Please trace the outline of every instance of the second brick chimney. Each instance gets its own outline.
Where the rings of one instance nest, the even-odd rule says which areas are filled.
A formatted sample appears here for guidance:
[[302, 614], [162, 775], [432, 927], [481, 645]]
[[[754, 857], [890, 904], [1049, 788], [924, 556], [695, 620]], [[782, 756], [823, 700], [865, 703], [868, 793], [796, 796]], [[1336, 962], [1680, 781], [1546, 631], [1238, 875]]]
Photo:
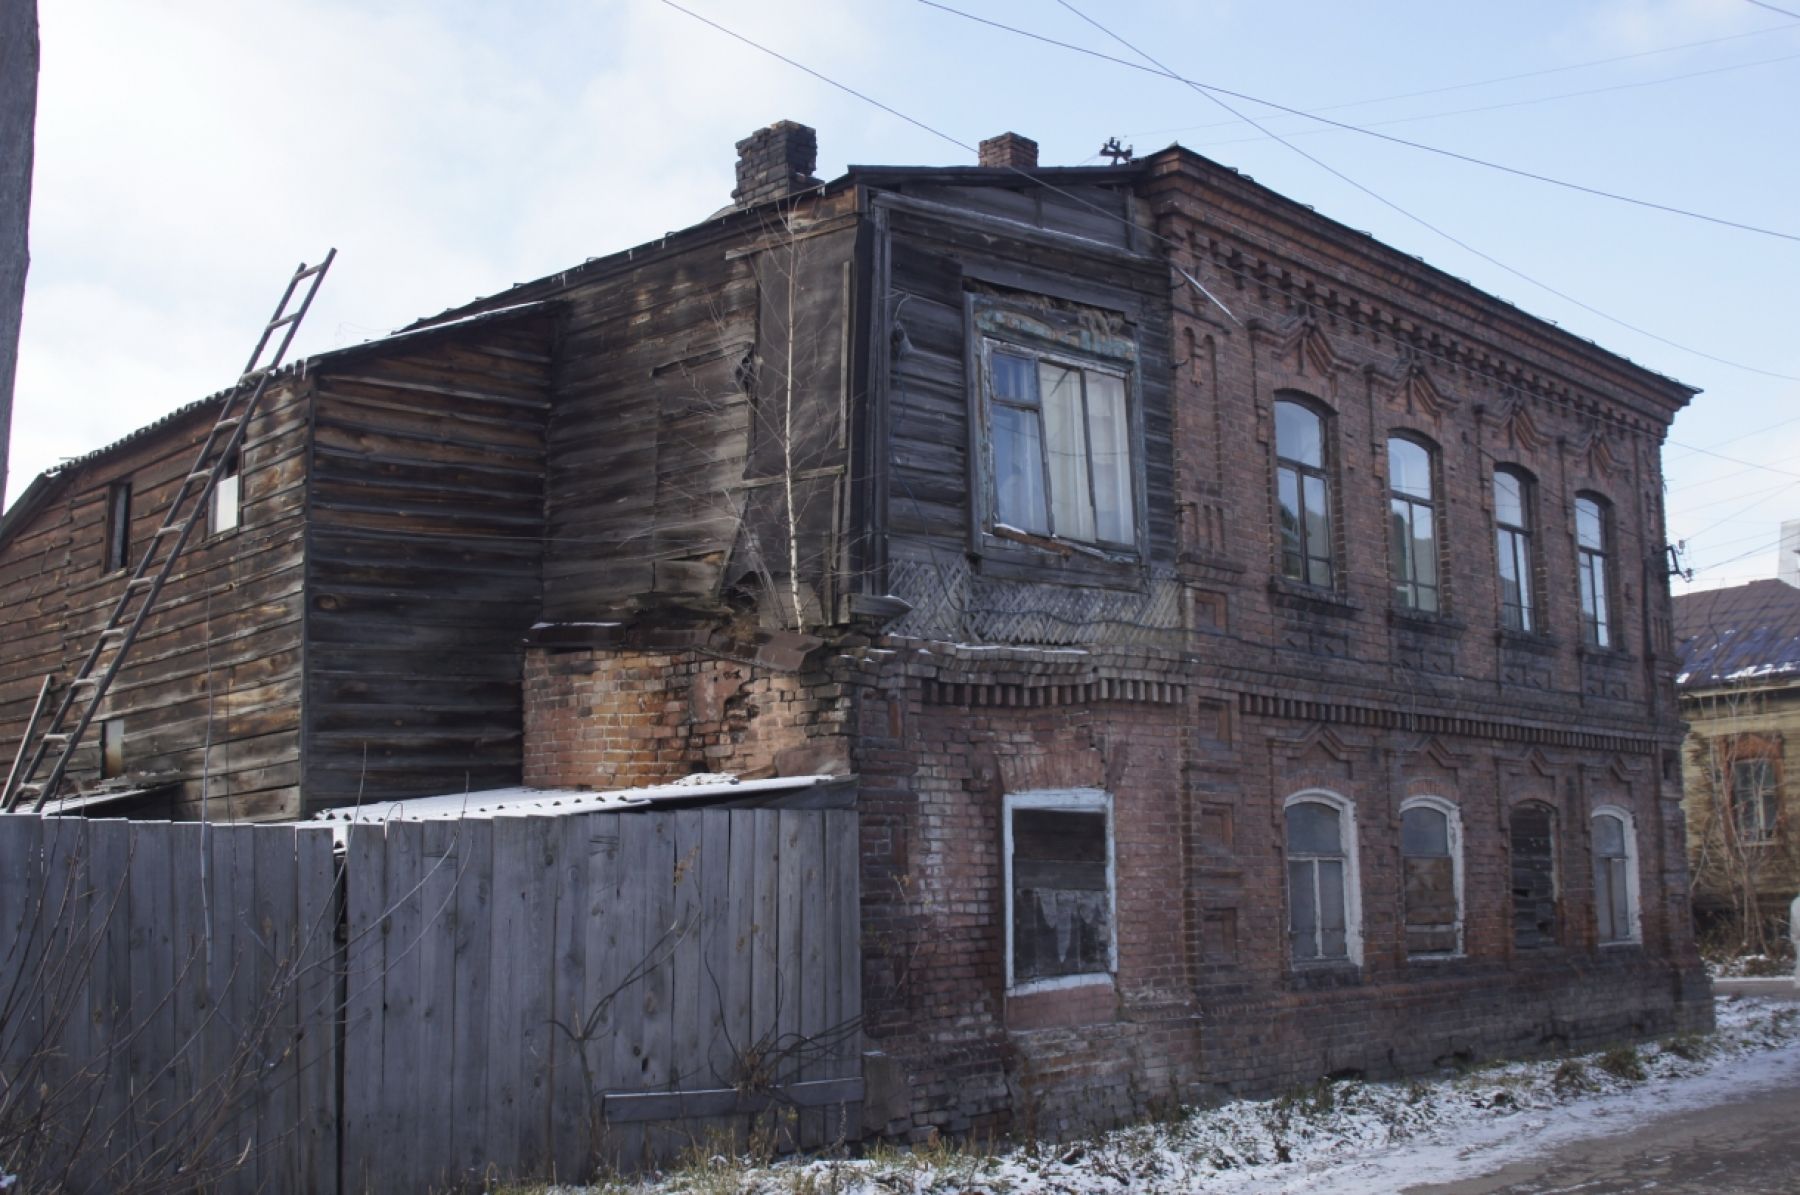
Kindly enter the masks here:
[[1035, 169], [1038, 165], [1038, 143], [1011, 131], [983, 141], [979, 144], [979, 164], [983, 167], [1004, 167], [1025, 170]]
[[819, 185], [820, 180], [812, 176], [816, 166], [817, 142], [815, 129], [796, 122], [783, 120], [761, 129], [737, 143], [737, 185], [731, 196], [738, 207], [747, 207], [787, 196]]

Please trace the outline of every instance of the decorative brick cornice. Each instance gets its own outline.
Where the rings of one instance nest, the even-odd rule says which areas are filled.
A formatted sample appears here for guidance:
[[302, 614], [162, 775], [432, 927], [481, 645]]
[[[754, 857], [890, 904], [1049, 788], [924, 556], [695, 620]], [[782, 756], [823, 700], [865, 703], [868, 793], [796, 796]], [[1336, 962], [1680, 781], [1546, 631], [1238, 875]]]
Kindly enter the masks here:
[[1625, 755], [1654, 755], [1664, 742], [1656, 737], [1611, 734], [1474, 717], [1457, 716], [1242, 692], [1239, 698], [1239, 709], [1243, 715], [1331, 725], [1353, 726], [1506, 742], [1532, 746], [1610, 752]]

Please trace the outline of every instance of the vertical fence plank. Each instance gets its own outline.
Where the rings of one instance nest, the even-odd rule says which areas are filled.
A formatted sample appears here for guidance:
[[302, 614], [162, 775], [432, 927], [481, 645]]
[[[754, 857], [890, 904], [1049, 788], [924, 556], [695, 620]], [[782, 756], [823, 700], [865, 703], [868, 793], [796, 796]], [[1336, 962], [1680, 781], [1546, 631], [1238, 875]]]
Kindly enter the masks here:
[[133, 1039], [129, 1057], [132, 1080], [131, 1120], [134, 1126], [136, 1180], [146, 1181], [161, 1177], [169, 1170], [167, 1152], [172, 1143], [165, 1122], [172, 1112], [169, 1067], [174, 1045], [172, 996], [174, 973], [170, 925], [172, 894], [167, 838], [155, 824], [133, 822], [134, 858], [131, 873], [131, 918]]
[[395, 1189], [412, 1181], [419, 1163], [414, 1151], [412, 1103], [419, 1050], [418, 1004], [420, 979], [420, 937], [425, 923], [420, 902], [424, 869], [423, 823], [396, 820], [387, 823], [384, 933], [386, 956], [381, 985], [385, 994], [380, 1014], [385, 1021], [381, 1055], [380, 1160], [375, 1169], [382, 1189]]
[[551, 995], [556, 963], [555, 923], [558, 898], [558, 855], [562, 840], [556, 817], [527, 817], [525, 821], [524, 866], [528, 878], [520, 890], [519, 984], [516, 989], [515, 1038], [521, 1062], [519, 1089], [518, 1165], [521, 1176], [548, 1176], [551, 1162], [551, 1051], [554, 1046]]
[[[800, 940], [801, 948], [799, 993], [800, 997], [801, 1081], [813, 1081], [827, 1077], [830, 1069], [823, 1053], [830, 1031], [827, 989], [830, 977], [826, 951], [830, 938], [824, 884], [826, 843], [823, 814], [804, 815], [797, 813], [788, 815], [796, 821], [796, 837], [802, 851]], [[801, 1145], [806, 1148], [817, 1148], [826, 1142], [827, 1117], [823, 1109], [809, 1108], [801, 1116]]]
[[[805, 1002], [804, 884], [808, 860], [804, 831], [807, 819], [803, 813], [782, 810], [776, 814], [778, 820], [777, 959], [777, 980], [780, 998], [777, 1022], [779, 1066], [775, 1078], [782, 1084], [798, 1082], [803, 1076], [802, 1066]], [[802, 1145], [806, 1119], [801, 1115], [793, 1126], [792, 1145]]]
[[552, 1084], [549, 1097], [551, 1154], [555, 1177], [564, 1182], [582, 1181], [588, 1172], [583, 1035], [585, 983], [585, 959], [590, 903], [588, 891], [591, 817], [585, 814], [562, 817], [555, 828], [561, 837], [557, 873], [560, 879], [556, 908], [552, 1025], [548, 1040], [552, 1069]]
[[[751, 1090], [759, 1088], [760, 1053], [753, 1021], [752, 984], [761, 926], [757, 923], [758, 844], [756, 812], [749, 810], [730, 810], [718, 814], [728, 827], [728, 846], [724, 866], [716, 870], [725, 878], [726, 906], [712, 957], [718, 970], [721, 993], [721, 1017], [712, 1063], [726, 1078], [726, 1085]], [[748, 1125], [740, 1117], [735, 1124], [740, 1148], [746, 1146]]]
[[502, 1179], [516, 1174], [519, 1165], [520, 1093], [524, 1061], [517, 1037], [521, 985], [526, 981], [530, 961], [525, 952], [523, 916], [523, 893], [536, 880], [527, 865], [528, 826], [522, 818], [500, 817], [493, 821], [493, 885], [492, 954], [487, 1037], [486, 1161]]
[[[713, 1088], [732, 1088], [738, 1084], [733, 1050], [726, 1037], [725, 1026], [731, 989], [732, 941], [730, 878], [732, 814], [725, 810], [709, 810], [702, 813], [702, 851], [696, 879], [701, 899], [699, 930], [696, 952], [701, 960], [697, 1050], [689, 1066], [698, 1075], [696, 1085]], [[736, 1118], [716, 1117], [700, 1126], [708, 1138], [720, 1138], [718, 1148], [733, 1148], [732, 1132]]]
[[452, 1010], [451, 1109], [452, 1156], [458, 1182], [476, 1181], [486, 1163], [489, 1001], [493, 936], [493, 822], [485, 819], [461, 821], [457, 830], [458, 871], [454, 913], [454, 998]]
[[411, 1132], [419, 1164], [416, 1176], [434, 1189], [446, 1187], [453, 1181], [454, 1166], [450, 1130], [455, 1043], [453, 1039], [457, 932], [456, 907], [460, 856], [457, 832], [461, 823], [445, 821], [421, 822], [421, 852], [420, 907], [423, 918], [418, 948], [418, 993], [415, 1011], [418, 1028], [418, 1046], [412, 1079], [414, 1094], [410, 1102]]
[[[751, 945], [750, 1032], [759, 1086], [779, 1082], [780, 1018], [783, 996], [780, 970], [780, 814], [774, 810], [753, 810], [754, 866], [751, 900], [755, 930]], [[779, 1115], [780, 1109], [772, 1109], [770, 1115]]]
[[[639, 1062], [638, 1090], [668, 1090], [672, 1074], [670, 1061], [673, 1039], [673, 985], [674, 957], [684, 938], [678, 919], [675, 842], [676, 826], [675, 818], [650, 816], [649, 847], [642, 879], [646, 889], [645, 970], [641, 985], [643, 1013], [643, 1052]], [[673, 1137], [666, 1126], [652, 1122], [645, 1130], [644, 1155], [661, 1162], [674, 1147]]]
[[63, 1165], [55, 1167], [61, 1171], [75, 1156], [82, 1067], [78, 1018], [71, 1015], [74, 1004], [85, 1004], [86, 973], [80, 962], [86, 917], [82, 899], [82, 866], [87, 840], [82, 820], [71, 818], [46, 818], [43, 839], [41, 892], [45, 916], [41, 930], [44, 946], [36, 993], [40, 1004], [41, 1062], [29, 1081], [38, 1088], [46, 1112], [47, 1148]]
[[386, 936], [383, 931], [386, 905], [386, 855], [384, 827], [352, 824], [346, 843], [347, 937], [345, 955], [345, 995], [344, 1066], [340, 1189], [347, 1195], [357, 1195], [380, 1188], [375, 1184], [382, 1144], [378, 1118], [381, 1105], [381, 1065], [385, 1019], [382, 1013], [383, 979], [386, 967]]
[[[619, 865], [616, 873], [615, 908], [608, 954], [613, 964], [606, 978], [608, 989], [616, 989], [614, 1038], [607, 1091], [643, 1090], [646, 1043], [646, 1009], [649, 987], [645, 970], [649, 945], [649, 887], [656, 882], [668, 883], [666, 867], [658, 867], [654, 859], [655, 823], [648, 816], [619, 815]], [[644, 1130], [638, 1122], [607, 1124], [607, 1148], [615, 1166], [629, 1170], [643, 1163]]]
[[[860, 832], [858, 815], [848, 810], [825, 811], [825, 884], [828, 931], [831, 935], [829, 960], [831, 981], [828, 1018], [831, 1024], [833, 1048], [826, 1078], [854, 1078], [861, 1074], [861, 985]], [[851, 1139], [860, 1134], [861, 1101], [833, 1108], [836, 1125], [828, 1126], [831, 1139]]]
[[292, 1188], [297, 1176], [293, 1161], [299, 1114], [294, 1104], [293, 1033], [297, 1012], [291, 980], [296, 888], [295, 831], [292, 825], [252, 826], [251, 839], [256, 871], [255, 926], [257, 964], [253, 1029], [257, 1076], [258, 1175], [264, 1189]]
[[[255, 1025], [263, 1002], [261, 990], [265, 952], [258, 936], [254, 825], [215, 825], [212, 829], [216, 877], [225, 890], [213, 902], [214, 927], [223, 945], [216, 944], [211, 967], [222, 1066], [233, 1114], [222, 1124], [219, 1142], [227, 1157], [246, 1159], [219, 1184], [225, 1192], [255, 1192], [261, 1188], [257, 1159], [259, 1061], [261, 1054]], [[155, 830], [134, 823], [141, 845]]]
[[174, 1104], [177, 1111], [172, 1128], [184, 1160], [176, 1163], [190, 1172], [221, 1163], [209, 1131], [219, 1110], [219, 1096], [204, 1065], [199, 1042], [212, 1013], [205, 936], [206, 905], [205, 874], [201, 852], [208, 849], [205, 828], [200, 822], [162, 826], [154, 836], [147, 827], [141, 833], [146, 845], [157, 839], [156, 849], [169, 858], [171, 911], [170, 930], [174, 983], [171, 993], [174, 1053], [170, 1061]]
[[[705, 814], [697, 809], [674, 812], [674, 864], [671, 876], [671, 925], [678, 938], [672, 945], [670, 975], [670, 1037], [668, 1046], [666, 1084], [671, 1090], [688, 1090], [713, 1086], [706, 1072], [701, 1032], [703, 968], [702, 944], [708, 929], [703, 920], [703, 877], [706, 865], [703, 836]], [[688, 1114], [670, 1137], [686, 1138], [699, 1145], [707, 1128], [703, 1121]], [[671, 1141], [672, 1148], [681, 1149], [681, 1142]]]
[[296, 1190], [329, 1194], [338, 1190], [338, 1077], [337, 1028], [341, 1015], [337, 935], [343, 892], [330, 829], [303, 827], [296, 834], [296, 899], [298, 936], [296, 953], [297, 1059], [295, 1090], [299, 1112], [298, 1175]]
[[588, 1065], [584, 1092], [588, 1164], [597, 1168], [617, 1163], [602, 1119], [604, 1093], [616, 1085], [615, 1047], [623, 1002], [631, 998], [621, 987], [624, 969], [619, 965], [621, 928], [620, 897], [622, 862], [620, 814], [586, 814], [588, 854], [587, 905], [582, 1009], [584, 1050]]
[[93, 872], [98, 884], [94, 913], [101, 923], [97, 945], [92, 1032], [93, 1049], [103, 1076], [98, 1087], [93, 1153], [84, 1169], [103, 1174], [112, 1159], [124, 1153], [130, 1094], [127, 1058], [130, 1035], [130, 875], [134, 845], [132, 824], [122, 819], [95, 822], [91, 830]]

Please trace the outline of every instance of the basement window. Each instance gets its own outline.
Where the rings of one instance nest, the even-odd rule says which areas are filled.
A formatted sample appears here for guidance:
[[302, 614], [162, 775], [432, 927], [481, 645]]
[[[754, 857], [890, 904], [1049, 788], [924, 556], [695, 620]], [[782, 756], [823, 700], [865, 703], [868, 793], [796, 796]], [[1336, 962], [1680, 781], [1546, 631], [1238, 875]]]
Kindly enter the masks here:
[[1006, 795], [1004, 806], [1004, 850], [1007, 903], [1007, 987], [1015, 993], [1108, 980], [1116, 968], [1112, 802], [1111, 794], [1091, 789], [1033, 791]]

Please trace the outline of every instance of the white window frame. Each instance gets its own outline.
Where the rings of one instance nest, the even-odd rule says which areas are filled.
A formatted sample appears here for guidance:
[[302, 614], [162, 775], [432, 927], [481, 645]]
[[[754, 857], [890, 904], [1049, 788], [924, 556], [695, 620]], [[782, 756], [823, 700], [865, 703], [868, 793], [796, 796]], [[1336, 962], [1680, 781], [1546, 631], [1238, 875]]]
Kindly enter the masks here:
[[[1293, 805], [1310, 802], [1333, 806], [1340, 812], [1341, 845], [1345, 861], [1345, 957], [1293, 960], [1291, 950], [1286, 951], [1290, 967], [1307, 970], [1351, 965], [1361, 967], [1363, 959], [1363, 934], [1358, 837], [1354, 801], [1339, 794], [1322, 788], [1308, 788], [1292, 794], [1284, 800], [1282, 808], [1282, 871], [1285, 890], [1289, 888], [1287, 877], [1290, 854], [1287, 841], [1286, 813]], [[1288, 907], [1284, 911], [1283, 941], [1287, 936], [1287, 926], [1291, 925], [1293, 893], [1287, 890]]]
[[[1593, 858], [1593, 822], [1601, 816], [1615, 816], [1623, 822], [1626, 869], [1626, 894], [1628, 902], [1629, 938], [1599, 941], [1602, 948], [1640, 945], [1642, 941], [1641, 907], [1639, 870], [1640, 866], [1635, 819], [1630, 811], [1616, 804], [1602, 804], [1591, 810], [1589, 823], [1590, 871]], [[1595, 896], [1596, 928], [1598, 934], [1597, 914], [1598, 900]]]
[[237, 530], [242, 522], [242, 473], [240, 460], [234, 456], [221, 465], [208, 501], [208, 535], [221, 535]]
[[[1004, 957], [1006, 991], [1012, 995], [1113, 982], [1117, 969], [1118, 943], [1118, 914], [1113, 796], [1107, 792], [1092, 787], [1012, 792], [1004, 797], [1002, 830]], [[1108, 905], [1107, 969], [1103, 972], [1091, 972], [1018, 981], [1014, 974], [1013, 839], [1013, 813], [1017, 810], [1056, 810], [1105, 813], [1106, 832], [1106, 878]]]
[[[1410, 961], [1428, 962], [1465, 957], [1465, 928], [1463, 832], [1459, 806], [1448, 799], [1432, 795], [1420, 795], [1405, 799], [1399, 808], [1402, 816], [1410, 809], [1417, 807], [1431, 808], [1444, 814], [1447, 822], [1447, 840], [1452, 862], [1455, 905], [1455, 948], [1451, 953], [1406, 954]], [[1403, 939], [1405, 930], [1404, 855], [1402, 850], [1401, 926]]]

